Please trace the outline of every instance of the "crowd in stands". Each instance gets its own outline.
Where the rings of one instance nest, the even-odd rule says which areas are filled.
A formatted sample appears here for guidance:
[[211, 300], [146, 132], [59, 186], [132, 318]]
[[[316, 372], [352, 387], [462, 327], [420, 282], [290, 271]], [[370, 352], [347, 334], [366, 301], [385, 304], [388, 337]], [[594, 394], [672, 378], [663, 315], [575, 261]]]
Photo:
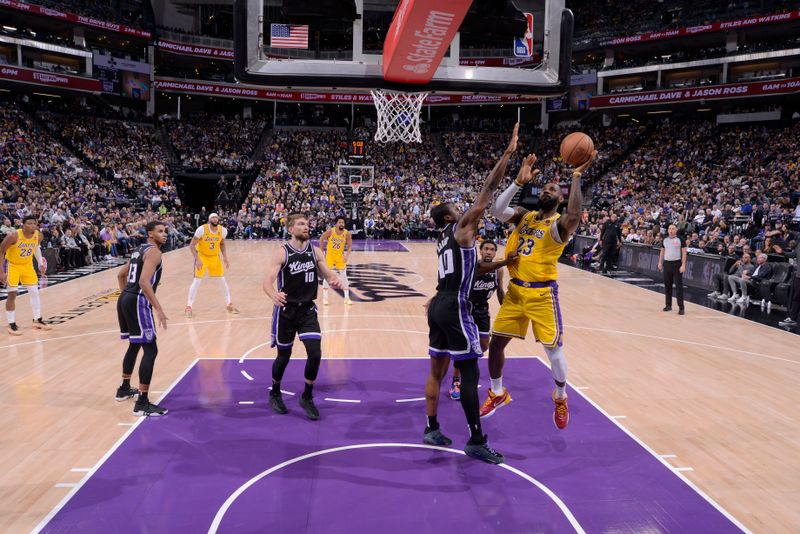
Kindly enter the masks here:
[[182, 164], [186, 169], [223, 171], [249, 169], [256, 165], [250, 158], [266, 126], [266, 121], [261, 117], [244, 118], [238, 115], [230, 116], [219, 114], [196, 114], [178, 121], [169, 121], [165, 123], [171, 143], [178, 153]]
[[646, 139], [622, 161], [618, 163], [595, 184], [591, 207], [583, 218], [581, 233], [599, 237], [602, 225], [613, 213], [621, 219], [623, 241], [658, 246], [669, 225], [674, 223], [687, 240], [689, 251], [724, 255], [755, 251], [784, 256], [797, 247], [800, 212], [800, 123], [779, 129], [762, 126], [718, 126], [710, 122], [682, 122], [663, 120], [651, 129]]

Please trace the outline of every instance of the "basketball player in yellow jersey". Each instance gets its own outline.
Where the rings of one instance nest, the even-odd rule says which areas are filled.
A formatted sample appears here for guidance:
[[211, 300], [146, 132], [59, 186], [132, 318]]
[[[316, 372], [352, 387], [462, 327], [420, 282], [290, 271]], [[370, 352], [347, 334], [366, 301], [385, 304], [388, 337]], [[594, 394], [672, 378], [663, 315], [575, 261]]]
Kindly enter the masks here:
[[219, 279], [226, 301], [227, 311], [232, 314], [239, 314], [239, 310], [234, 307], [231, 300], [230, 290], [224, 277], [224, 270], [230, 267], [226, 252], [225, 241], [227, 237], [227, 229], [219, 225], [219, 216], [215, 213], [210, 213], [208, 222], [197, 229], [190, 244], [190, 250], [194, 258], [194, 278], [190, 287], [185, 314], [188, 319], [193, 317], [192, 306], [201, 282], [207, 273], [209, 277]]
[[558, 429], [565, 429], [569, 420], [566, 389], [567, 366], [562, 347], [563, 328], [558, 298], [557, 261], [566, 245], [578, 226], [582, 210], [581, 175], [596, 156], [595, 151], [589, 160], [574, 170], [566, 213], [562, 218], [556, 210], [564, 198], [558, 183], [547, 183], [539, 195], [539, 211], [528, 211], [520, 206], [513, 210], [509, 205], [515, 194], [541, 171], [531, 169], [536, 157], [527, 168], [522, 170], [513, 184], [498, 196], [491, 213], [501, 221], [516, 225], [506, 245], [506, 255], [513, 251], [518, 252], [519, 260], [508, 267], [510, 278], [507, 293], [495, 320], [489, 347], [489, 369], [491, 384], [488, 398], [481, 408], [481, 417], [487, 417], [512, 400], [502, 383], [502, 373], [505, 355], [504, 351], [511, 338], [524, 339], [531, 323], [535, 339], [543, 345], [551, 364], [551, 370], [556, 386], [552, 396], [555, 404], [553, 419]]
[[8, 333], [15, 336], [23, 335], [15, 321], [15, 302], [19, 284], [23, 285], [29, 294], [33, 313], [33, 328], [43, 330], [51, 330], [51, 327], [42, 320], [40, 298], [38, 284], [38, 278], [33, 266], [34, 258], [40, 268], [40, 272], [44, 273], [46, 269], [40, 246], [43, 237], [39, 231], [36, 217], [30, 215], [23, 218], [22, 228], [8, 234], [0, 245], [0, 253], [4, 258], [0, 270], [0, 282], [6, 285], [7, 291], [6, 311], [8, 322]]
[[[326, 265], [338, 275], [342, 282], [346, 305], [352, 305], [353, 303], [350, 298], [348, 281], [346, 271], [347, 262], [352, 251], [352, 237], [350, 232], [345, 228], [346, 222], [344, 217], [337, 217], [336, 222], [334, 227], [327, 230], [320, 238], [320, 247], [325, 254], [326, 260]], [[326, 280], [323, 280], [323, 304], [328, 306], [328, 284]]]

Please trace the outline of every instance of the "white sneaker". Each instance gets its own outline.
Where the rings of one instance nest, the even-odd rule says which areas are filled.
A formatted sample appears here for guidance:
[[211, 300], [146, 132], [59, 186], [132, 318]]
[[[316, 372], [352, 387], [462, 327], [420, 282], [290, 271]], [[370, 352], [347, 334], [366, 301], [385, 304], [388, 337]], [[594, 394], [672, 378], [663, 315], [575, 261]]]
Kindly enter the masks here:
[[326, 298], [324, 298], [323, 301], [323, 305], [327, 306], [328, 304], [329, 306], [329, 300]]
[[708, 294], [707, 296], [710, 298], [716, 298], [721, 295], [720, 294], [720, 293], [716, 291], [713, 292]]
[[742, 296], [736, 300], [736, 303], [741, 304], [746, 303], [748, 299], [746, 296]]
[[350, 306], [353, 305], [353, 301], [350, 299], [348, 298], [344, 300], [345, 304], [346, 305]]
[[727, 299], [729, 303], [730, 302], [735, 302], [737, 301], [739, 297], [738, 295], [734, 293], [732, 296]]

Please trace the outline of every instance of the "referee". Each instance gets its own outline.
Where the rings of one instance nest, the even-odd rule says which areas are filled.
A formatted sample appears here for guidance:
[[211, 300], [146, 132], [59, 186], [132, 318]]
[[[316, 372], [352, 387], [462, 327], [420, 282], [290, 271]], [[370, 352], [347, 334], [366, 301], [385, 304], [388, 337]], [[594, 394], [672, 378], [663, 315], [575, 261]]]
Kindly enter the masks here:
[[677, 289], [676, 293], [679, 311], [678, 315], [684, 315], [684, 308], [682, 275], [685, 269], [687, 254], [687, 246], [684, 238], [678, 236], [678, 230], [676, 224], [670, 224], [668, 228], [668, 237], [664, 239], [659, 257], [658, 269], [663, 271], [664, 275], [665, 293], [665, 300], [666, 304], [662, 311], [668, 312], [672, 310], [672, 299], [673, 281]]

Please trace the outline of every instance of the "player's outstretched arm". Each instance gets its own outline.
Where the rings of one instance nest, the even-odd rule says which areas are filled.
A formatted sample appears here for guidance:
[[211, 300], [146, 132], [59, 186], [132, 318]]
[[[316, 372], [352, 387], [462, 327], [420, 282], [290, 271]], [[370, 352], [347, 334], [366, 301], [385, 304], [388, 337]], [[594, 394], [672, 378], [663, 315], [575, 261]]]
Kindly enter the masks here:
[[152, 247], [145, 252], [143, 266], [139, 278], [139, 285], [143, 293], [155, 311], [159, 326], [166, 330], [167, 328], [167, 318], [157, 298], [150, 281], [154, 274], [157, 267], [161, 261], [162, 253], [156, 247]]
[[492, 272], [513, 263], [519, 259], [518, 254], [516, 250], [509, 252], [508, 257], [503, 260], [489, 263], [479, 262], [476, 270], [476, 274], [478, 276]]
[[[329, 268], [326, 263], [321, 261], [317, 261], [317, 266], [322, 274], [325, 280], [327, 280], [331, 287], [335, 289], [342, 289], [343, 285], [341, 280], [338, 275]], [[321, 251], [318, 247], [314, 247], [315, 249], [315, 255], [318, 257], [323, 257]]]
[[519, 123], [514, 126], [513, 134], [508, 146], [502, 156], [488, 176], [481, 191], [472, 205], [459, 220], [454, 233], [456, 241], [463, 246], [469, 246], [474, 238], [478, 223], [491, 203], [494, 194], [503, 179], [510, 157], [517, 151]]
[[511, 185], [507, 188], [499, 195], [491, 209], [491, 214], [503, 222], [516, 225], [528, 211], [521, 207], [511, 208], [510, 204], [517, 192], [541, 172], [537, 169], [533, 169], [533, 165], [537, 162], [537, 158], [535, 154], [529, 154], [522, 163], [517, 176]]
[[282, 307], [286, 305], [286, 295], [283, 291], [278, 291], [276, 287], [276, 283], [278, 275], [283, 265], [286, 255], [283, 247], [279, 247], [270, 258], [267, 268], [267, 273], [262, 283], [262, 288], [265, 294], [272, 300], [275, 305]]
[[577, 229], [580, 222], [583, 201], [581, 187], [581, 176], [591, 164], [598, 152], [594, 151], [589, 159], [585, 163], [574, 169], [566, 213], [558, 221], [557, 226], [562, 243], [566, 243]]

